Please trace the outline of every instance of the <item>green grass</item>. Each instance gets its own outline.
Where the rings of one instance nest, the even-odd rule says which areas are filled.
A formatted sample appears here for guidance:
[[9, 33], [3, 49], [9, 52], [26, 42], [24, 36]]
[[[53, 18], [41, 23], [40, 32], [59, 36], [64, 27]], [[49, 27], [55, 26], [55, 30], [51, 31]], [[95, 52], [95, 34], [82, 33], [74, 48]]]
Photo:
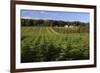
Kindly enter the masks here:
[[[89, 59], [89, 34], [88, 32], [80, 33], [77, 32], [73, 33], [75, 32], [67, 33], [63, 33], [64, 30], [68, 30], [68, 28], [61, 28], [63, 29], [59, 28], [60, 32], [59, 33], [58, 28], [46, 27], [31, 27], [33, 26], [27, 27], [29, 26], [23, 27], [22, 25], [21, 32], [21, 62], [36, 62], [53, 61], [57, 61], [74, 60], [82, 60]], [[71, 29], [70, 27], [70, 30], [76, 30], [76, 27], [75, 29], [73, 28]], [[56, 30], [57, 28], [57, 32]], [[62, 30], [62, 34], [61, 32]]]

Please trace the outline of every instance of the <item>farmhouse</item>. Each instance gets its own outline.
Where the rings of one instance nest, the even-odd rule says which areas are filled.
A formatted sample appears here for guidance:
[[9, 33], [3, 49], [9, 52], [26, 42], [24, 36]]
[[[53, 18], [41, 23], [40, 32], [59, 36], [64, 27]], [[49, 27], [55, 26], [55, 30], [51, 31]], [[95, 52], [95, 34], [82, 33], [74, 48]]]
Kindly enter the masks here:
[[66, 25], [64, 27], [68, 28], [70, 26]]
[[66, 25], [63, 27], [68, 28], [72, 28], [76, 26], [72, 25]]

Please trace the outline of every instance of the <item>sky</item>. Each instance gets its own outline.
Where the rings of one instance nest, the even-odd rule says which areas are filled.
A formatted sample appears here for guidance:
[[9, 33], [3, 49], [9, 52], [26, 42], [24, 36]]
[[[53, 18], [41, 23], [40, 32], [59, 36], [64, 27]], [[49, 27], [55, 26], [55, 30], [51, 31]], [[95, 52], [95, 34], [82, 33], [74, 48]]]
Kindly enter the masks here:
[[21, 18], [32, 19], [42, 19], [55, 20], [69, 21], [76, 21], [85, 22], [89, 22], [90, 18], [90, 14], [86, 12], [68, 12], [54, 11], [50, 11], [36, 10], [21, 10]]

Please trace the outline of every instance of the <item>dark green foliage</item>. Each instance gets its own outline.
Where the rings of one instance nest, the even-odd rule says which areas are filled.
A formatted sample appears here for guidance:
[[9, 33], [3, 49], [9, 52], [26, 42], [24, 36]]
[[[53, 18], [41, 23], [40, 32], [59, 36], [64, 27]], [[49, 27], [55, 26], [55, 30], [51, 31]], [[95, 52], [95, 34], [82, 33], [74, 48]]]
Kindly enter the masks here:
[[37, 19], [39, 20], [35, 19], [21, 19], [21, 25], [24, 26], [51, 26], [55, 27], [53, 26], [60, 27], [64, 27], [65, 25], [72, 26], [83, 26], [88, 27], [89, 25], [89, 23], [82, 22], [76, 21], [68, 22], [70, 21], [62, 21], [58, 20], [60, 21], [54, 20], [47, 20]]
[[[72, 30], [79, 30], [75, 28], [72, 29], [72, 28], [66, 30], [70, 31], [70, 33], [65, 32], [64, 34], [63, 31], [67, 29], [61, 28], [57, 28], [59, 27], [54, 28], [50, 27], [41, 27], [35, 26], [37, 27], [33, 26], [35, 27], [29, 26], [31, 27], [26, 26], [28, 27], [22, 27], [21, 32], [22, 32], [21, 37], [21, 61], [22, 63], [31, 62], [42, 62], [47, 61], [45, 62], [50, 61], [57, 61], [74, 60], [82, 60], [89, 59], [89, 33], [87, 32], [83, 32], [85, 33], [81, 32], [73, 33]], [[59, 31], [55, 31], [58, 29], [60, 29]]]

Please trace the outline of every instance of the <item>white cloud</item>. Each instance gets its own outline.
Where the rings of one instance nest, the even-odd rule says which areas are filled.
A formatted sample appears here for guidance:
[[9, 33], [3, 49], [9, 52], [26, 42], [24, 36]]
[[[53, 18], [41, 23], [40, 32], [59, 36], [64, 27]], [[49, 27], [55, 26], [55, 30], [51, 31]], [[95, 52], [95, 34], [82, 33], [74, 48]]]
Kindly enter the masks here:
[[27, 19], [32, 19], [32, 17], [26, 16], [27, 17], [22, 17], [20, 18]]
[[44, 13], [43, 14], [47, 12], [44, 11], [40, 11], [40, 13]]

